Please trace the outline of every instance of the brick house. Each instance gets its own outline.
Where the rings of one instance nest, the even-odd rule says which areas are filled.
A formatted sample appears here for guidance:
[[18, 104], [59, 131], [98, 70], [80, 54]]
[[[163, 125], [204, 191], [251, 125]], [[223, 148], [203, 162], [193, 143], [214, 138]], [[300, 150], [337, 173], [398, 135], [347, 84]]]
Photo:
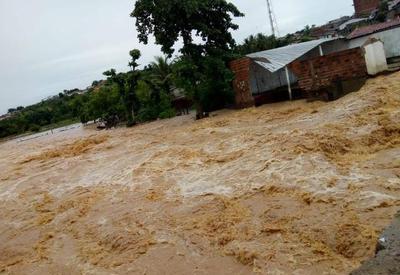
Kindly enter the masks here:
[[[237, 108], [244, 108], [252, 106], [258, 106], [266, 103], [299, 98], [313, 98], [317, 97], [329, 100], [334, 100], [342, 95], [359, 89], [369, 74], [374, 75], [387, 69], [385, 53], [383, 47], [383, 43], [379, 41], [381, 47], [372, 47], [371, 58], [367, 58], [365, 46], [349, 47], [349, 41], [345, 39], [320, 39], [265, 51], [253, 53], [242, 58], [231, 62], [230, 66], [235, 75], [233, 86]], [[381, 69], [377, 65], [375, 56], [381, 57], [378, 62], [385, 64], [385, 69]]]

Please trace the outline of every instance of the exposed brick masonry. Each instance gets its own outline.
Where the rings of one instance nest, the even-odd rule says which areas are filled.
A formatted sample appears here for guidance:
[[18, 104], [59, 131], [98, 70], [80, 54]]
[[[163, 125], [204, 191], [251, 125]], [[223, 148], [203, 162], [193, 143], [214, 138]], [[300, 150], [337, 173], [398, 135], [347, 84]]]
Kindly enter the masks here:
[[368, 15], [373, 11], [379, 7], [380, 0], [354, 0], [354, 4], [356, 16]]
[[233, 86], [235, 94], [235, 102], [236, 108], [245, 108], [249, 107], [254, 106], [254, 99], [251, 92], [250, 85], [250, 66], [251, 60], [248, 58], [240, 58], [242, 59], [235, 60], [230, 63], [231, 69], [235, 75], [235, 78], [233, 82]]
[[331, 86], [336, 80], [346, 80], [364, 77], [367, 75], [367, 70], [364, 55], [360, 47], [324, 56], [317, 57], [306, 61], [295, 61], [290, 66], [291, 70], [295, 73], [299, 80], [299, 87], [307, 92], [312, 91], [316, 91]]

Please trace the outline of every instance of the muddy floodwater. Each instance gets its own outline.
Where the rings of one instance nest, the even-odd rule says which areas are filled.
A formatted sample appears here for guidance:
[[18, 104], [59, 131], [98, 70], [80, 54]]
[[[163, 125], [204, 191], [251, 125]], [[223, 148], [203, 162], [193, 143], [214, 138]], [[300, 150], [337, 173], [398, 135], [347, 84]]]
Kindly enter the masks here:
[[347, 274], [373, 255], [377, 238], [400, 208], [400, 73], [369, 79], [361, 90], [330, 103], [297, 101], [274, 104], [239, 111], [227, 110], [217, 112], [209, 119], [194, 122], [193, 115], [155, 122], [128, 129], [124, 128], [101, 132], [81, 127], [25, 140], [18, 139], [0, 143], [0, 274], [253, 274]]

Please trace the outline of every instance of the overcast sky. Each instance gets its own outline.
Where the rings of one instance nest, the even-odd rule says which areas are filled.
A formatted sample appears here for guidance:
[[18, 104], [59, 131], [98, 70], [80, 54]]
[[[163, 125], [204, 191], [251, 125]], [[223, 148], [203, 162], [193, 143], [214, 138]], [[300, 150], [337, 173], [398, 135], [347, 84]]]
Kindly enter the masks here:
[[[5, 113], [9, 107], [24, 106], [35, 103], [46, 97], [59, 93], [65, 89], [82, 88], [89, 86], [93, 80], [102, 79], [102, 72], [110, 68], [115, 68], [120, 71], [127, 71], [129, 49], [138, 48], [142, 51], [141, 65], [150, 62], [156, 55], [160, 55], [159, 47], [151, 44], [145, 46], [138, 43], [133, 19], [128, 16], [135, 5], [133, 0], [0, 0], [0, 114]], [[343, 15], [351, 15], [353, 11], [352, 0], [301, 0], [274, 0], [274, 8], [281, 35], [299, 30], [308, 24], [322, 24]], [[270, 33], [266, 9], [266, 0], [231, 0], [246, 16], [235, 21], [241, 26], [233, 35], [238, 43], [248, 36], [259, 32]]]

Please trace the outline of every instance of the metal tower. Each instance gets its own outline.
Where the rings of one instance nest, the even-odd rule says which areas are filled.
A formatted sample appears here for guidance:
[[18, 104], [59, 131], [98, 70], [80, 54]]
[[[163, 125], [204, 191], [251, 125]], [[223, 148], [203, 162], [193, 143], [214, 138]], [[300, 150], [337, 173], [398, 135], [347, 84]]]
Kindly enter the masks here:
[[275, 37], [279, 36], [279, 33], [276, 18], [274, 13], [272, 4], [272, 0], [265, 0], [267, 1], [268, 13], [269, 16], [271, 29], [272, 35], [277, 36]]

